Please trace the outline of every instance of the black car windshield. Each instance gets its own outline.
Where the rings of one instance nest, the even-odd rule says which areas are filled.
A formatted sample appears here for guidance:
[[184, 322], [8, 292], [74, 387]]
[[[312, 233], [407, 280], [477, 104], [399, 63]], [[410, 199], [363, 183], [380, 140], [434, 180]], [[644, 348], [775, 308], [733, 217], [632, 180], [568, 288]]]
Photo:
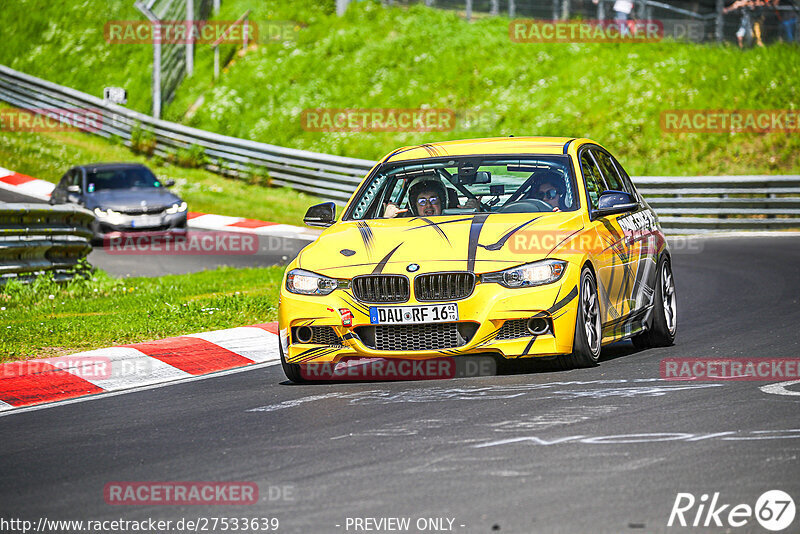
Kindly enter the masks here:
[[357, 220], [383, 218], [466, 214], [471, 213], [517, 213], [574, 211], [579, 208], [578, 196], [569, 158], [565, 156], [549, 156], [473, 156], [458, 158], [419, 160], [385, 165], [377, 170], [362, 188], [345, 218]]
[[138, 188], [159, 188], [163, 186], [158, 179], [154, 176], [150, 170], [144, 167], [132, 167], [128, 168], [107, 169], [92, 171], [87, 173], [87, 192], [91, 193], [95, 191], [106, 190], [114, 190]]

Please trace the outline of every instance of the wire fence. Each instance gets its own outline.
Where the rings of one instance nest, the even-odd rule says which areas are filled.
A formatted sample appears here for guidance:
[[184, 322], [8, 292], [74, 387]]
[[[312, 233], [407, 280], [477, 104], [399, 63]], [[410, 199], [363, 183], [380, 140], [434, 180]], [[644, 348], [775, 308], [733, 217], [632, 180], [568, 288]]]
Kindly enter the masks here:
[[[634, 8], [630, 18], [661, 21], [664, 28], [664, 36], [698, 42], [736, 40], [736, 33], [741, 25], [742, 17], [739, 12], [723, 13], [723, 8], [731, 0], [675, 0], [671, 1], [643, 0], [633, 0]], [[490, 16], [501, 16], [547, 20], [558, 20], [579, 18], [587, 20], [603, 20], [613, 18], [615, 0], [599, 0], [597, 4], [590, 0], [382, 0], [385, 6], [407, 6], [411, 4], [422, 4], [432, 7], [456, 11], [467, 18]], [[762, 34], [765, 43], [789, 40], [785, 25], [791, 25], [796, 40], [800, 30], [799, 9], [794, 0], [781, 0], [780, 5], [767, 7], [763, 10]], [[752, 38], [752, 27], [748, 38]]]

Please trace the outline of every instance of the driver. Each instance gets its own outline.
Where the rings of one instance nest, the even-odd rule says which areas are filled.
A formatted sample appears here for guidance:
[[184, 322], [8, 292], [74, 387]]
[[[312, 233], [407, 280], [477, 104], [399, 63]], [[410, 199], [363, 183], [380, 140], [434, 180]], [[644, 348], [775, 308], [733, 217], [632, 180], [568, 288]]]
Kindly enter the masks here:
[[[409, 195], [411, 210], [412, 214], [416, 216], [434, 216], [441, 215], [443, 207], [447, 207], [447, 193], [445, 187], [440, 180], [430, 177], [421, 177], [415, 179], [409, 188]], [[393, 203], [388, 203], [384, 213], [384, 218], [393, 218], [407, 213], [410, 209], [402, 209], [397, 205]]]
[[553, 208], [552, 211], [561, 211], [566, 210], [565, 199], [566, 190], [563, 177], [557, 171], [547, 170], [537, 175], [528, 194], [528, 198], [531, 198], [545, 202]]

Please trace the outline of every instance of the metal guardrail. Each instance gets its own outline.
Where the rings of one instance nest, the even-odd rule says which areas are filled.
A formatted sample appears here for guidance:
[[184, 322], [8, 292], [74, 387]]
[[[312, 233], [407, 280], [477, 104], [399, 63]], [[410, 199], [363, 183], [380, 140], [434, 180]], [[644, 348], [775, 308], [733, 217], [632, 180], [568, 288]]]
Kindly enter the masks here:
[[636, 187], [658, 214], [662, 225], [670, 233], [697, 233], [730, 230], [775, 230], [800, 228], [800, 175], [772, 176], [741, 176], [659, 177], [633, 177]]
[[92, 231], [89, 226], [95, 218], [91, 211], [72, 205], [22, 204], [10, 204], [0, 204], [0, 286], [10, 279], [14, 278], [24, 280], [46, 272], [52, 272], [55, 280], [64, 281], [71, 279], [80, 260], [86, 257], [91, 250]]
[[[113, 104], [105, 104], [101, 99], [21, 73], [0, 65], [0, 99], [22, 108], [32, 110], [59, 108], [89, 110], [100, 114], [103, 122], [95, 133], [105, 137], [120, 136], [129, 147], [132, 129], [138, 125], [151, 131], [156, 137], [156, 153], [166, 157], [167, 152], [196, 145], [202, 147], [209, 162], [206, 166], [209, 170], [223, 174], [236, 175], [258, 168], [267, 170], [275, 184], [306, 192], [318, 197], [342, 203], [348, 199], [375, 162], [281, 147], [222, 135], [152, 118]], [[695, 233], [733, 229], [762, 230], [800, 228], [800, 176], [703, 176], [699, 177], [633, 177], [637, 187], [657, 212], [665, 229], [671, 233]]]
[[81, 110], [98, 114], [100, 118], [99, 128], [90, 132], [106, 137], [118, 136], [130, 147], [133, 128], [139, 127], [154, 135], [156, 142], [155, 153], [165, 157], [171, 152], [196, 146], [203, 148], [208, 163], [204, 166], [212, 171], [235, 176], [246, 174], [255, 168], [266, 169], [275, 184], [306, 192], [322, 198], [341, 202], [347, 200], [374, 163], [366, 160], [336, 156], [283, 147], [226, 136], [161, 120], [112, 104], [106, 104], [102, 99], [28, 75], [0, 65], [0, 99], [20, 108], [31, 110], [54, 109]]

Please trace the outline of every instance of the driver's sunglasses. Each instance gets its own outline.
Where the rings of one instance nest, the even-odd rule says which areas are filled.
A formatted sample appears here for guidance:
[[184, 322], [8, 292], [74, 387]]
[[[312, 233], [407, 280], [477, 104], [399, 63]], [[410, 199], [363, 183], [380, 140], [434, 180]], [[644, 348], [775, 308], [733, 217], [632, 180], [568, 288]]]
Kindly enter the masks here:
[[434, 196], [435, 197], [430, 197], [430, 199], [422, 198], [417, 199], [417, 202], [419, 206], [425, 206], [429, 203], [432, 205], [437, 205], [439, 201], [438, 197]]
[[535, 198], [538, 199], [545, 200], [543, 199], [551, 200], [556, 198], [558, 194], [557, 190], [554, 187], [545, 191], [540, 191], [535, 194]]

